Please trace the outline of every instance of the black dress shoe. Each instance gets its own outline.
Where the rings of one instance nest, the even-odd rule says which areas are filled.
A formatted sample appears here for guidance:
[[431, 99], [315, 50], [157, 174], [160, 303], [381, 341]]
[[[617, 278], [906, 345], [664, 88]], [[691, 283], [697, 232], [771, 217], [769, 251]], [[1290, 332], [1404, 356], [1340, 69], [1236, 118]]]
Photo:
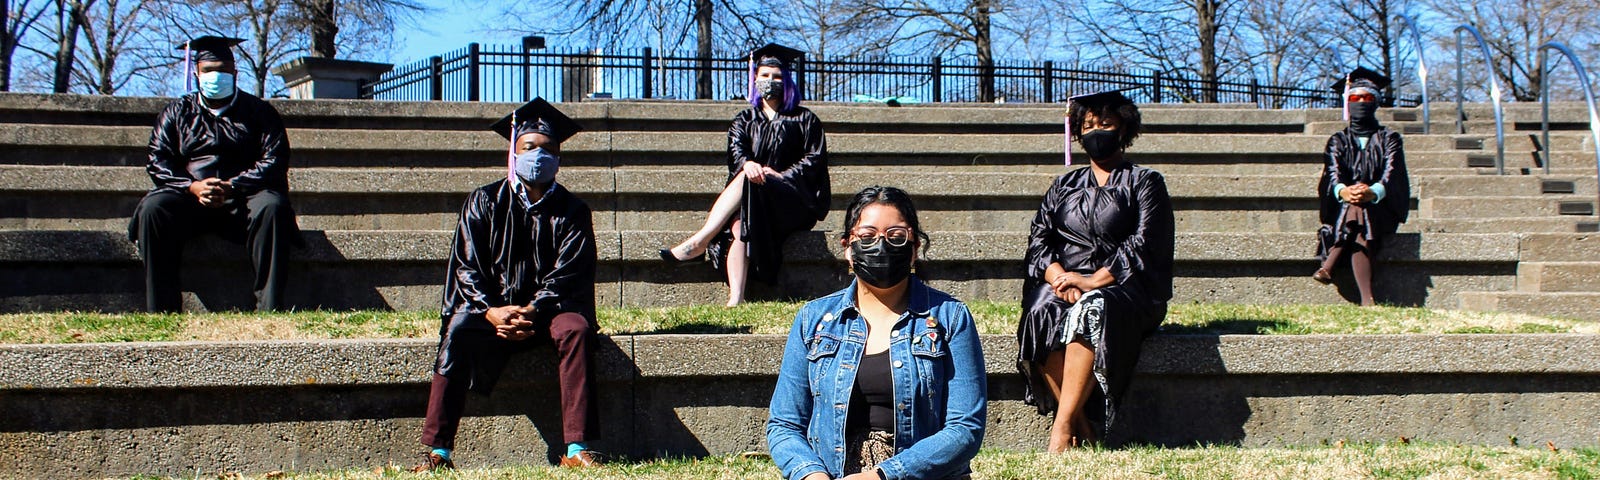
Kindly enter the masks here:
[[670, 248], [659, 249], [658, 252], [662, 260], [668, 263], [675, 264], [682, 266], [703, 260], [705, 256], [704, 252], [694, 257], [687, 259], [678, 259]]

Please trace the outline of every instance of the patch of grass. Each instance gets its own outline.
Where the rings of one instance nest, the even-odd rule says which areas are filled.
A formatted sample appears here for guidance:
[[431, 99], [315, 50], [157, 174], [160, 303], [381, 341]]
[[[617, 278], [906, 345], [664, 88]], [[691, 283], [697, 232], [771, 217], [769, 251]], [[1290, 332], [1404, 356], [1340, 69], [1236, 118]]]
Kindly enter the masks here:
[[[193, 340], [220, 341], [278, 339], [418, 338], [435, 336], [440, 323], [435, 311], [310, 311], [275, 313], [234, 312], [173, 315], [55, 312], [0, 315], [0, 343], [66, 343]], [[1171, 305], [1162, 332], [1177, 334], [1248, 334], [1281, 335], [1315, 334], [1498, 333], [1600, 333], [1600, 323], [1507, 313], [1455, 311], [1408, 307], [1361, 307], [1350, 305], [1261, 305], [1188, 303]], [[803, 302], [754, 302], [731, 308], [714, 305], [649, 308], [602, 308], [597, 311], [601, 332], [608, 335], [737, 333], [786, 334]], [[1017, 302], [975, 301], [968, 303], [980, 332], [987, 334], [1013, 334], [1021, 309]]]
[[[1594, 479], [1600, 472], [1600, 456], [1592, 449], [1572, 449], [1553, 452], [1543, 448], [1488, 447], [1443, 443], [1414, 443], [1408, 444], [1392, 443], [1360, 443], [1313, 447], [1246, 448], [1216, 445], [1175, 448], [1136, 446], [1115, 450], [1092, 448], [1071, 451], [1061, 455], [985, 449], [973, 460], [974, 478], [989, 480], [1028, 480], [1046, 478], [1256, 479], [1261, 478], [1329, 479], [1436, 478], [1463, 479]], [[727, 456], [612, 463], [598, 469], [577, 471], [544, 466], [522, 466], [464, 470], [434, 474], [409, 474], [394, 466], [320, 473], [287, 473], [276, 476], [247, 476], [242, 478], [286, 478], [320, 480], [422, 479], [543, 479], [562, 480], [593, 479], [646, 479], [653, 480], [779, 478], [779, 471], [769, 459]]]

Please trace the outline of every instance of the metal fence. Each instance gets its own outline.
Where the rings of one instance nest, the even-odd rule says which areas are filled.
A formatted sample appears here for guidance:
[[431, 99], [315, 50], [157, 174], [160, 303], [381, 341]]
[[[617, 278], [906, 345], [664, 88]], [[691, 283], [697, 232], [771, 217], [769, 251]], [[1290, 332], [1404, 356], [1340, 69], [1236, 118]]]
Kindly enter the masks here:
[[[1337, 95], [1328, 90], [1232, 81], [1205, 82], [1191, 75], [1131, 68], [1066, 68], [1050, 62], [997, 62], [988, 70], [973, 61], [898, 58], [880, 59], [824, 59], [801, 62], [796, 75], [808, 101], [853, 101], [862, 96], [876, 98], [898, 97], [907, 102], [1060, 102], [1073, 95], [1120, 88], [1135, 88], [1126, 94], [1140, 103], [1177, 103], [1209, 101], [1254, 104], [1262, 108], [1339, 107]], [[588, 97], [663, 99], [742, 99], [746, 95], [748, 62], [739, 58], [704, 59], [660, 54], [647, 47], [634, 55], [578, 50], [522, 50], [518, 45], [473, 45], [397, 68], [361, 88], [362, 99], [520, 102], [538, 96], [555, 101], [576, 101]], [[992, 78], [992, 95], [987, 99], [982, 86], [988, 76]]]

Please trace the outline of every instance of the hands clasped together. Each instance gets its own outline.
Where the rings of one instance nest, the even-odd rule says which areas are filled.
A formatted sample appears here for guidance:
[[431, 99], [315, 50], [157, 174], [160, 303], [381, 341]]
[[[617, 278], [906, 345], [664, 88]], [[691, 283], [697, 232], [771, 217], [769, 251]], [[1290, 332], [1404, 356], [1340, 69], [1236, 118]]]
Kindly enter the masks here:
[[198, 200], [201, 206], [211, 208], [218, 208], [223, 206], [234, 190], [230, 182], [213, 177], [193, 182], [189, 185], [189, 190]]
[[514, 341], [526, 340], [534, 335], [534, 324], [529, 317], [534, 313], [534, 308], [530, 306], [503, 306], [490, 308], [485, 314], [486, 320], [496, 328], [496, 336], [503, 339]]
[[1372, 191], [1369, 185], [1360, 182], [1346, 187], [1340, 191], [1339, 195], [1342, 201], [1349, 204], [1364, 203], [1373, 201], [1377, 198], [1376, 193]]

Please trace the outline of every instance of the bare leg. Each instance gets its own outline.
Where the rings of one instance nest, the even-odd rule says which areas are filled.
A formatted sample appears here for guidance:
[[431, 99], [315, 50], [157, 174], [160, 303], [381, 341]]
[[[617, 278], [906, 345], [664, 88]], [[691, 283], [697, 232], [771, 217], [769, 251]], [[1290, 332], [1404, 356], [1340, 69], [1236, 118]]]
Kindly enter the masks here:
[[716, 199], [703, 226], [683, 242], [671, 249], [674, 256], [681, 260], [685, 260], [699, 255], [704, 252], [709, 245], [710, 240], [736, 215], [743, 198], [745, 179], [741, 174], [730, 182]]
[[726, 305], [730, 307], [738, 305], [744, 301], [744, 295], [748, 274], [748, 266], [747, 244], [739, 234], [742, 223], [738, 220], [734, 220], [732, 230], [736, 233], [728, 251], [725, 269], [727, 274], [729, 289], [729, 297]]
[[1056, 416], [1051, 428], [1048, 452], [1057, 453], [1080, 446], [1092, 432], [1082, 430], [1088, 425], [1083, 409], [1093, 385], [1091, 380], [1094, 356], [1094, 351], [1085, 343], [1080, 340], [1068, 344], [1062, 355], [1060, 389], [1057, 397], [1058, 401]]

